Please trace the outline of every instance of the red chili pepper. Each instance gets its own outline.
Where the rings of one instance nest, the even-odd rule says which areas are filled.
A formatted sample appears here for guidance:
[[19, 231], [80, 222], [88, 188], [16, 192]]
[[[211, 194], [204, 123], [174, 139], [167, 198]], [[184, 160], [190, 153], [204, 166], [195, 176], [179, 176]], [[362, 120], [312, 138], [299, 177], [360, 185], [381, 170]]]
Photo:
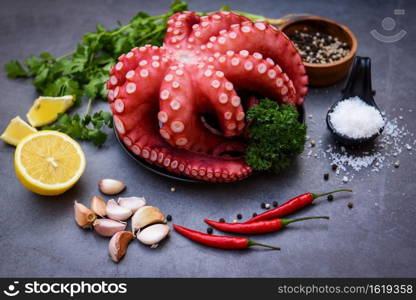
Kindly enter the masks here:
[[278, 219], [266, 220], [249, 223], [229, 223], [219, 222], [207, 219], [204, 220], [206, 223], [215, 228], [222, 231], [227, 232], [243, 234], [260, 234], [274, 232], [283, 228], [289, 224], [295, 222], [306, 220], [315, 219], [329, 219], [329, 216], [318, 216], [314, 217], [306, 217], [294, 219]]
[[271, 210], [262, 213], [252, 218], [244, 223], [250, 223], [262, 220], [264, 220], [283, 217], [299, 210], [307, 205], [312, 203], [312, 201], [318, 198], [334, 193], [343, 191], [348, 192], [352, 192], [352, 189], [339, 189], [327, 193], [321, 194], [306, 193], [298, 196]]
[[280, 250], [280, 248], [278, 247], [258, 243], [247, 238], [243, 237], [222, 236], [207, 234], [189, 229], [175, 224], [173, 226], [176, 231], [185, 237], [189, 239], [204, 245], [211, 247], [225, 249], [244, 249], [248, 248], [252, 246], [260, 246], [270, 248], [274, 250]]

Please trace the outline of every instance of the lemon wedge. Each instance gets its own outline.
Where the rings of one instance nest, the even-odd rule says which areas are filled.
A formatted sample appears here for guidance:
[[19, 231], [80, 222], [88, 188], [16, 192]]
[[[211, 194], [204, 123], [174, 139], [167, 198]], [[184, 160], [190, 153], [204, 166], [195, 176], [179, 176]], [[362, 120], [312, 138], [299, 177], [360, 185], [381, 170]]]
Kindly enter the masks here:
[[78, 143], [67, 135], [56, 131], [44, 130], [27, 136], [21, 140], [16, 149], [14, 161], [16, 174], [21, 183], [28, 189], [33, 192], [42, 195], [57, 195], [61, 194], [73, 186], [79, 179], [85, 170], [86, 162], [84, 154], [82, 149]]
[[27, 114], [27, 118], [30, 124], [34, 127], [38, 127], [49, 124], [56, 120], [59, 114], [64, 112], [74, 104], [75, 98], [71, 94], [66, 96], [58, 97], [48, 97], [42, 96], [36, 99], [34, 103]]
[[11, 145], [17, 146], [17, 145], [20, 141], [22, 139], [26, 136], [37, 131], [36, 129], [32, 127], [24, 121], [18, 116], [17, 116], [11, 120], [3, 133], [0, 137], [0, 139]]

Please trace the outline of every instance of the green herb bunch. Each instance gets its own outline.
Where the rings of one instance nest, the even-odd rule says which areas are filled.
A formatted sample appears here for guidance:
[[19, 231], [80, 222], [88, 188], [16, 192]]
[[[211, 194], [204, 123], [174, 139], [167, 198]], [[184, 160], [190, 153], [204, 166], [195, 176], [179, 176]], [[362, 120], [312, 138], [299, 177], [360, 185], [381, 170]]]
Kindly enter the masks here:
[[[168, 18], [175, 13], [187, 9], [187, 3], [177, 0], [172, 3], [169, 11], [165, 14], [158, 16], [150, 16], [144, 12], [140, 12], [132, 18], [129, 24], [123, 26], [119, 23], [117, 28], [110, 30], [105, 29], [103, 25], [97, 25], [96, 32], [84, 34], [75, 51], [57, 58], [46, 52], [42, 53], [38, 56], [31, 56], [22, 63], [16, 60], [8, 62], [5, 66], [5, 70], [10, 78], [25, 77], [33, 78], [32, 83], [41, 95], [52, 96], [75, 95], [78, 105], [84, 97], [89, 99], [88, 107], [92, 106], [90, 100], [99, 98], [106, 99], [106, 91], [105, 84], [108, 78], [108, 73], [111, 67], [120, 55], [127, 52], [134, 47], [146, 44], [162, 45], [167, 25]], [[108, 119], [109, 113], [99, 112], [92, 116], [89, 115], [89, 108], [86, 114], [82, 119], [78, 114], [71, 116], [65, 113], [59, 117], [57, 123], [46, 128], [62, 131], [75, 138], [92, 141], [95, 145], [102, 145], [106, 139], [106, 133], [102, 130], [105, 126], [112, 127], [112, 122]]]
[[259, 105], [251, 107], [247, 114], [247, 120], [252, 122], [249, 129], [249, 143], [246, 154], [246, 161], [248, 165], [252, 166], [254, 170], [262, 171], [267, 170], [278, 172], [288, 167], [293, 157], [303, 152], [306, 139], [306, 125], [299, 121], [299, 114], [296, 108], [291, 105], [280, 105], [275, 102], [268, 99], [263, 99]]

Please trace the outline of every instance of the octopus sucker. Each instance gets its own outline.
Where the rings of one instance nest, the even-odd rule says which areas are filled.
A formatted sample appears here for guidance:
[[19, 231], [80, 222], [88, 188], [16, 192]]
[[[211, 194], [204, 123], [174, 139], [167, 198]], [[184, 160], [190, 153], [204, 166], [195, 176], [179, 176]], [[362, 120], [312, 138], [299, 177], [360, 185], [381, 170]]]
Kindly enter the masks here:
[[252, 22], [244, 16], [229, 12], [216, 12], [203, 16], [187, 11], [174, 14], [168, 21], [168, 27], [162, 47], [147, 45], [134, 48], [119, 57], [118, 61], [111, 69], [107, 83], [108, 99], [113, 114], [116, 131], [120, 139], [131, 152], [147, 161], [180, 175], [211, 182], [227, 182], [240, 180], [250, 175], [253, 170], [246, 163], [243, 156], [246, 148], [246, 127], [245, 116], [248, 109], [260, 101], [255, 97], [245, 95], [247, 91], [271, 98], [276, 101], [293, 105], [301, 105], [307, 90], [308, 80], [301, 59], [294, 46], [284, 34], [264, 22]]

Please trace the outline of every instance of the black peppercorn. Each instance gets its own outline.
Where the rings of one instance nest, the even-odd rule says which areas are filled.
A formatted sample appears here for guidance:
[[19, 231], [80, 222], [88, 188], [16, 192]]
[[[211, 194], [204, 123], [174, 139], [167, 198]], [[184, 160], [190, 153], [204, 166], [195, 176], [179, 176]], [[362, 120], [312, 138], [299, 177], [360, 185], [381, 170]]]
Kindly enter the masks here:
[[257, 213], [253, 213], [252, 216], [255, 217], [257, 216]]
[[328, 180], [329, 178], [329, 174], [327, 173], [325, 173], [323, 177], [325, 179], [323, 180]]
[[334, 198], [332, 194], [331, 194], [327, 196], [327, 200], [329, 201], [333, 201]]
[[212, 234], [213, 232], [213, 230], [210, 226], [209, 228], [208, 226], [207, 231], [208, 234]]
[[336, 164], [332, 164], [331, 167], [334, 172], [336, 170], [338, 166]]
[[278, 202], [277, 201], [273, 201], [272, 203], [273, 207], [277, 207], [278, 206]]
[[219, 222], [224, 223], [225, 221], [225, 219], [224, 218], [220, 218], [219, 221]]
[[242, 219], [243, 215], [242, 217], [242, 214], [237, 214], [237, 219]]
[[166, 219], [169, 223], [172, 219], [172, 216], [171, 215], [167, 215], [166, 218]]
[[347, 205], [349, 209], [352, 209], [353, 207], [353, 203], [352, 202], [348, 202]]
[[261, 203], [261, 208], [265, 209], [266, 207], [266, 203], [262, 202], [264, 203]]

